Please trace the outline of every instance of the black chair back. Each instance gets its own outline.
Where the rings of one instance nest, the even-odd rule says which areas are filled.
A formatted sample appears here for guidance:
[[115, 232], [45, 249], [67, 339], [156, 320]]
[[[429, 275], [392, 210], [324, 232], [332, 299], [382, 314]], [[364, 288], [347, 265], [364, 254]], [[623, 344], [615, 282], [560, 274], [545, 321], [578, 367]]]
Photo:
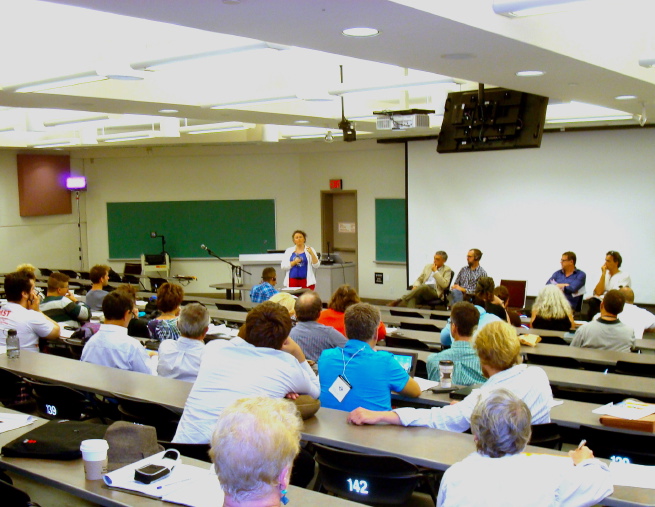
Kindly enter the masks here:
[[537, 354], [527, 353], [527, 362], [530, 364], [539, 365], [560, 367], [572, 369], [584, 369], [581, 363], [576, 359], [569, 357], [552, 356]]
[[580, 426], [580, 435], [587, 440], [587, 445], [594, 453], [595, 457], [605, 458], [614, 461], [625, 462], [626, 458], [630, 463], [650, 466], [655, 465], [655, 445], [653, 445], [655, 437], [651, 434], [646, 433], [642, 434], [624, 433], [608, 429], [608, 430], [584, 426]]
[[176, 443], [170, 441], [158, 440], [158, 443], [166, 449], [175, 449], [179, 451], [181, 455], [187, 457], [210, 463], [212, 462], [209, 456], [210, 444], [204, 444]]
[[655, 365], [649, 364], [636, 363], [624, 361], [617, 361], [616, 365], [614, 369], [614, 373], [628, 375], [647, 377], [651, 378], [655, 378]]
[[388, 310], [392, 316], [404, 317], [419, 318], [424, 318], [424, 315], [418, 312], [414, 311], [409, 311], [393, 309]]
[[531, 428], [532, 431], [530, 440], [527, 444], [531, 445], [548, 448], [550, 449], [561, 450], [562, 444], [562, 439], [558, 425], [555, 423], [543, 423], [545, 424], [532, 425]]
[[118, 410], [120, 414], [120, 418], [125, 421], [152, 426], [156, 428], [158, 439], [169, 441], [173, 439], [181, 415], [157, 404], [134, 400], [120, 396], [114, 396], [118, 403]]
[[247, 313], [250, 309], [238, 304], [220, 303], [215, 303], [217, 309], [225, 311], [230, 311], [243, 312]]
[[32, 502], [30, 497], [27, 493], [16, 487], [12, 484], [4, 480], [0, 480], [0, 498], [2, 498], [2, 504], [9, 507], [40, 507], [38, 503]]
[[86, 420], [98, 414], [88, 396], [82, 392], [68, 387], [36, 381], [31, 379], [24, 379], [32, 389], [33, 398], [36, 400], [37, 410], [40, 416], [49, 419], [65, 419], [77, 421]]
[[385, 338], [385, 342], [388, 347], [404, 348], [416, 350], [422, 350], [427, 351], [431, 350], [428, 344], [417, 339], [387, 335]]
[[441, 329], [440, 327], [433, 323], [425, 323], [401, 322], [399, 326], [402, 329], [430, 332], [440, 333]]
[[405, 505], [420, 482], [425, 479], [432, 485], [430, 489], [433, 502], [436, 498], [433, 475], [422, 471], [418, 467], [399, 458], [364, 454], [337, 449], [318, 444], [313, 444], [316, 450], [315, 458], [319, 467], [319, 474], [315, 489], [323, 490], [341, 497], [369, 505]]
[[542, 343], [559, 345], [563, 345], [568, 346], [568, 342], [561, 337], [555, 336], [546, 336], [540, 335], [541, 337], [541, 341]]

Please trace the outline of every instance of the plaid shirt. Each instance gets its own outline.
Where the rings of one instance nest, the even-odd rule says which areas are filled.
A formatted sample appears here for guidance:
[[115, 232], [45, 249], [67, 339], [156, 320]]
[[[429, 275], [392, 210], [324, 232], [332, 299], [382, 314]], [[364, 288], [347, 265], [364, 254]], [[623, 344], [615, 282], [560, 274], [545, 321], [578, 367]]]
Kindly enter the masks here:
[[250, 293], [251, 301], [254, 303], [260, 303], [266, 301], [279, 292], [268, 282], [263, 282], [253, 287]]
[[479, 278], [488, 276], [485, 270], [480, 266], [473, 270], [467, 266], [464, 266], [459, 272], [454, 282], [454, 284], [458, 285], [466, 289], [467, 294], [473, 294], [475, 291], [476, 285]]
[[440, 378], [439, 360], [451, 360], [454, 364], [454, 369], [452, 379], [453, 384], [458, 385], [468, 385], [485, 383], [487, 379], [483, 376], [480, 363], [479, 358], [476, 352], [468, 341], [453, 341], [451, 348], [429, 356], [427, 361], [428, 379], [439, 382]]

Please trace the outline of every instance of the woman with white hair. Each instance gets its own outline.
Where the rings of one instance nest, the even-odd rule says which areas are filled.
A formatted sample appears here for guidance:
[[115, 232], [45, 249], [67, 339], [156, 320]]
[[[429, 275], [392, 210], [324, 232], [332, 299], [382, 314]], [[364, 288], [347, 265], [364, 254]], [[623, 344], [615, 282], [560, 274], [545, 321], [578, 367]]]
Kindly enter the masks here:
[[294, 460], [299, 451], [301, 421], [296, 411], [295, 405], [288, 400], [263, 397], [251, 397], [238, 400], [223, 410], [213, 434], [210, 454], [223, 491], [225, 495], [223, 507], [268, 507], [279, 506], [288, 502], [286, 495]]
[[531, 328], [560, 331], [568, 331], [574, 327], [574, 320], [571, 305], [560, 288], [553, 284], [542, 287], [532, 308], [531, 323]]
[[471, 416], [471, 427], [477, 451], [450, 467], [443, 476], [436, 506], [482, 506], [486, 507], [563, 506], [587, 506], [596, 504], [613, 492], [612, 479], [608, 466], [594, 458], [593, 452], [584, 445], [575, 450], [569, 451], [569, 459], [563, 456], [533, 455], [522, 454], [531, 436], [531, 414], [527, 405], [511, 391], [504, 389], [495, 389], [479, 400]]

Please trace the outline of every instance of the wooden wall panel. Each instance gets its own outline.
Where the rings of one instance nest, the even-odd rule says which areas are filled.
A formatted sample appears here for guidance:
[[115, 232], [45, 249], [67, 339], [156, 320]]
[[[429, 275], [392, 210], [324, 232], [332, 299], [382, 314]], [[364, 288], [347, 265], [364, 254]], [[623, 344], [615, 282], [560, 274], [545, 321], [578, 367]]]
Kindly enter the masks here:
[[70, 174], [70, 157], [66, 155], [18, 154], [17, 159], [19, 202], [20, 217], [71, 214], [72, 206], [70, 191], [66, 189], [66, 179]]

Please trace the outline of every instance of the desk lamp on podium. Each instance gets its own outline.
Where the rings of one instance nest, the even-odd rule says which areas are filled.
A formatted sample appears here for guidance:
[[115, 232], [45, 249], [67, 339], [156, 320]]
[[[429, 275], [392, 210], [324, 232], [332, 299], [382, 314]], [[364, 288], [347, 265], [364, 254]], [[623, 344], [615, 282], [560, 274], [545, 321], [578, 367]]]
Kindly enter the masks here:
[[168, 254], [165, 250], [165, 239], [164, 235], [158, 235], [156, 231], [152, 231], [149, 236], [152, 238], [161, 238], [162, 244], [162, 251], [158, 254], [141, 254], [142, 274], [146, 275], [150, 272], [164, 273], [164, 278], [168, 278], [170, 275], [170, 258]]

